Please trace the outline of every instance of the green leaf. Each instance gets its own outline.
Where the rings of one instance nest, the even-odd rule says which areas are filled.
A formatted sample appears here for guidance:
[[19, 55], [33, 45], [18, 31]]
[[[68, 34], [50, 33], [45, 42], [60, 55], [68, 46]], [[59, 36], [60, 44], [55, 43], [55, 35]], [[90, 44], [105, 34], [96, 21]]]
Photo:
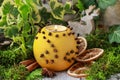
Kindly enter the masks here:
[[51, 15], [48, 11], [47, 13], [47, 9], [43, 7], [39, 12], [40, 14], [42, 23], [47, 24], [49, 21]]
[[30, 12], [30, 7], [27, 5], [25, 4], [19, 7], [19, 12], [20, 12], [22, 17], [23, 17], [24, 20], [27, 20], [28, 16], [28, 15]]
[[13, 3], [10, 1], [5, 0], [3, 3], [2, 8], [2, 17], [0, 21], [0, 26], [3, 26], [12, 24], [16, 22], [17, 14], [18, 16], [18, 11], [16, 7], [14, 7]]
[[27, 32], [29, 32], [31, 29], [31, 27], [29, 23], [27, 22], [26, 22], [24, 27], [24, 31]]
[[39, 23], [41, 19], [41, 15], [40, 17], [39, 12], [38, 5], [40, 9], [40, 5], [39, 1], [41, 0], [26, 0], [26, 3], [30, 8], [31, 9], [29, 18], [34, 22], [32, 23]]
[[14, 15], [9, 14], [8, 16], [7, 14], [7, 24], [10, 25], [17, 23], [16, 22], [16, 17], [15, 19]]
[[33, 38], [35, 35], [37, 30], [35, 30], [36, 26], [35, 28], [34, 25], [35, 23], [39, 23], [40, 21], [40, 17], [39, 13], [38, 8], [37, 8], [40, 2], [39, 1], [41, 0], [4, 0], [4, 1], [1, 7], [2, 11], [1, 12], [1, 16], [2, 18], [0, 20], [0, 28], [2, 29], [1, 32], [4, 32], [5, 36], [8, 37], [13, 40], [12, 46], [11, 47], [18, 45], [18, 47], [19, 45], [18, 50], [22, 49], [21, 50], [22, 53], [27, 53], [29, 48], [28, 49], [28, 45], [31, 49], [32, 51], [32, 46], [31, 48], [34, 38]]
[[14, 0], [17, 5], [21, 5], [22, 4], [21, 0]]
[[38, 11], [37, 13], [34, 9], [31, 13], [31, 15], [29, 16], [33, 22], [34, 23], [39, 23], [41, 19], [42, 15], [41, 17]]
[[[40, 0], [32, 0], [36, 5], [40, 5], [41, 6], [42, 5], [42, 1]], [[29, 1], [31, 0], [27, 0]]]
[[61, 6], [56, 7], [53, 11], [54, 15], [54, 16], [61, 17], [62, 17], [62, 13], [63, 9]]
[[115, 4], [117, 0], [98, 0], [98, 6], [102, 9], [106, 9], [107, 7]]
[[71, 3], [70, 2], [66, 2], [65, 6], [64, 7], [65, 13], [68, 13], [75, 14], [75, 11], [71, 9]]
[[10, 14], [14, 16], [16, 19], [19, 13], [18, 9], [16, 8], [18, 7], [13, 7], [10, 12]]
[[75, 12], [75, 11], [71, 9], [71, 3], [70, 2], [66, 2], [64, 5], [56, 0], [50, 0], [50, 4], [49, 4], [51, 9], [51, 13], [54, 18], [56, 19], [63, 20], [64, 16], [66, 13], [69, 13], [72, 14], [70, 13], [74, 14]]
[[18, 33], [18, 28], [16, 26], [13, 25], [6, 27], [5, 32], [4, 30], [5, 36], [10, 37], [16, 36]]
[[40, 6], [41, 3], [40, 2], [42, 1], [38, 0], [25, 0], [27, 5], [28, 5], [33, 8], [36, 6]]
[[3, 15], [0, 21], [0, 27], [4, 27], [2, 26], [7, 25], [6, 17], [8, 16], [4, 15]]
[[51, 9], [54, 9], [55, 3], [55, 1], [54, 0], [50, 2], [50, 5]]
[[22, 27], [24, 24], [23, 25], [24, 21], [23, 18], [19, 15], [21, 14], [18, 14], [17, 19], [17, 27], [19, 31], [20, 31]]
[[[91, 5], [96, 5], [97, 7], [97, 3], [96, 0], [78, 0], [82, 2], [85, 8], [87, 8]], [[100, 1], [102, 0], [97, 0]], [[79, 3], [79, 2], [78, 1], [78, 3]]]
[[[115, 43], [120, 43], [120, 26], [117, 26], [115, 30], [114, 28], [113, 30], [109, 35], [109, 41], [110, 43], [117, 42]], [[115, 26], [114, 25], [114, 27], [115, 27]]]
[[77, 8], [81, 11], [85, 10], [84, 9], [83, 2], [82, 4], [81, 0], [78, 0], [78, 3], [76, 4]]
[[51, 12], [54, 18], [62, 20], [65, 12], [63, 7], [61, 3], [60, 3], [56, 0], [50, 0], [50, 2]]
[[10, 10], [14, 7], [11, 3], [10, 5], [10, 2], [6, 2], [5, 4], [4, 2], [2, 9], [3, 15], [5, 15], [10, 12]]
[[67, 2], [67, 5], [66, 3], [64, 9], [68, 11], [68, 9], [69, 11], [71, 7], [70, 3]]

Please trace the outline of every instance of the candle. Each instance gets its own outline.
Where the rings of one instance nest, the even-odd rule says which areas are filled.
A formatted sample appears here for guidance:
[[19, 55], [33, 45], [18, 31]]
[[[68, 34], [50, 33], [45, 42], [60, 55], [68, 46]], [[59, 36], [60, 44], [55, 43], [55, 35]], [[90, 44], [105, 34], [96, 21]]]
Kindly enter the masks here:
[[58, 27], [59, 26], [55, 25], [55, 31], [57, 31]]
[[44, 27], [36, 36], [36, 37], [34, 41], [33, 49], [35, 58], [38, 63], [42, 67], [44, 67], [54, 71], [60, 71], [65, 70], [71, 66], [75, 61], [74, 59], [77, 55], [78, 52], [77, 43], [75, 39], [75, 35], [73, 34], [72, 33], [70, 29], [64, 26], [58, 25], [51, 25]]
[[58, 25], [49, 25], [51, 26], [47, 26], [46, 29], [50, 32], [59, 32], [67, 30], [68, 29], [64, 26]]

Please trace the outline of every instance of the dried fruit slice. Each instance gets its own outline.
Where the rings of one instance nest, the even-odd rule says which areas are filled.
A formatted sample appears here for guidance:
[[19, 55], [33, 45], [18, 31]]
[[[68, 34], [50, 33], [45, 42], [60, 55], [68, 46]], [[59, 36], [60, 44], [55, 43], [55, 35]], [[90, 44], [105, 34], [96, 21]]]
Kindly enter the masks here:
[[87, 46], [87, 42], [85, 38], [83, 37], [78, 37], [78, 39], [77, 39], [79, 43], [78, 46], [79, 52], [79, 56], [81, 54], [86, 50]]
[[93, 63], [92, 62], [86, 63], [79, 63], [79, 62], [73, 65], [73, 66], [69, 68], [67, 72], [68, 74], [69, 75], [73, 77], [79, 78], [81, 77], [85, 77], [89, 74], [85, 74], [85, 71], [89, 70], [89, 66]]
[[76, 60], [82, 62], [87, 62], [92, 61], [98, 58], [103, 54], [104, 50], [99, 48], [92, 48], [94, 49], [89, 49], [83, 52], [81, 55], [77, 56]]

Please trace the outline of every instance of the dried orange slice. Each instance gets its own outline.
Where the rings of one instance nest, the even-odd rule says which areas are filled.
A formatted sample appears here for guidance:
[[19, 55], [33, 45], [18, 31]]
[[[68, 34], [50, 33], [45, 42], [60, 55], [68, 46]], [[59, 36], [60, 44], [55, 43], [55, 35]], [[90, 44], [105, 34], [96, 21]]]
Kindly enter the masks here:
[[87, 46], [87, 42], [85, 38], [83, 37], [78, 37], [77, 40], [79, 44], [78, 43], [79, 55], [81, 54], [86, 50]]
[[103, 54], [104, 50], [99, 48], [92, 48], [94, 49], [89, 49], [83, 52], [81, 55], [77, 56], [76, 60], [82, 62], [87, 62], [92, 61], [98, 58]]
[[79, 63], [79, 62], [73, 65], [73, 66], [68, 69], [67, 74], [73, 77], [79, 78], [81, 77], [85, 77], [89, 74], [85, 74], [85, 71], [89, 70], [89, 66], [90, 66], [92, 62], [86, 63]]

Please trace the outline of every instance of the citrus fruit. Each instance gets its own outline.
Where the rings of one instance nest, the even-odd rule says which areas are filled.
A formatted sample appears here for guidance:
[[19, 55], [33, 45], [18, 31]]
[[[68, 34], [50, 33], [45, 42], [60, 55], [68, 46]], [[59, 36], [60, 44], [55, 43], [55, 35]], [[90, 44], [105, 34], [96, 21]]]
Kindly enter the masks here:
[[98, 58], [103, 54], [104, 50], [99, 48], [92, 48], [94, 49], [89, 49], [83, 52], [81, 55], [77, 56], [76, 60], [81, 62], [85, 62], [92, 61]]
[[77, 41], [75, 40], [75, 36], [71, 29], [60, 25], [53, 26], [55, 25], [49, 25], [51, 26], [47, 26], [43, 28], [42, 29], [42, 30], [38, 32], [34, 41], [33, 49], [34, 53], [34, 56], [36, 60], [41, 67], [46, 68], [53, 71], [60, 71], [68, 69], [75, 61], [75, 58], [78, 54]]

